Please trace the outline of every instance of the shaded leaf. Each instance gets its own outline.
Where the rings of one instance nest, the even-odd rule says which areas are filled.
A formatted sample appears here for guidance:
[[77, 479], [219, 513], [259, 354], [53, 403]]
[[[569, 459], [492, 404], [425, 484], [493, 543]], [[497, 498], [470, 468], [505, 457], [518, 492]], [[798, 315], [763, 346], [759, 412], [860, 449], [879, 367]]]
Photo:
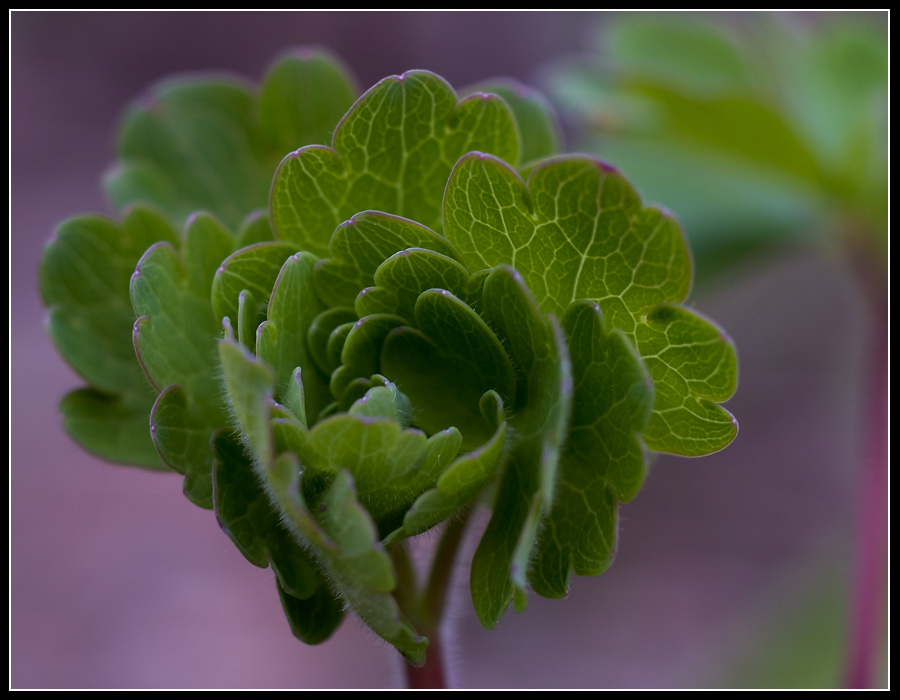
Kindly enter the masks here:
[[333, 333], [341, 326], [354, 323], [359, 319], [352, 308], [337, 307], [325, 310], [314, 318], [307, 331], [307, 343], [310, 354], [319, 370], [326, 376], [330, 376], [337, 368], [340, 363], [340, 358], [333, 358], [328, 351], [328, 345]]
[[156, 399], [150, 414], [150, 432], [157, 451], [166, 464], [185, 476], [183, 488], [186, 496], [197, 505], [204, 508], [213, 508], [213, 486], [212, 481], [213, 455], [210, 444], [213, 432], [220, 426], [215, 421], [191, 409], [190, 400], [181, 386], [173, 384], [165, 388]]
[[120, 162], [106, 179], [106, 189], [115, 206], [120, 207], [134, 201], [150, 202], [181, 221], [198, 208], [210, 211], [231, 226], [236, 226], [245, 215], [265, 202], [270, 166], [264, 163], [258, 141], [253, 134], [253, 96], [248, 86], [226, 80], [172, 82], [156, 89], [147, 107], [135, 107], [125, 119], [119, 139]]
[[93, 387], [69, 396], [63, 407], [66, 428], [74, 438], [92, 452], [110, 460], [158, 468], [162, 465], [150, 438], [147, 421], [154, 396], [134, 356], [131, 331], [136, 317], [129, 298], [129, 282], [138, 260], [149, 246], [158, 241], [176, 242], [177, 236], [165, 219], [149, 209], [135, 208], [126, 215], [120, 224], [99, 216], [83, 216], [70, 219], [59, 226], [44, 252], [40, 273], [41, 294], [48, 311], [48, 332], [61, 353], [77, 373]]
[[134, 361], [134, 350], [131, 340], [131, 328], [136, 317], [129, 298], [129, 283], [137, 263], [147, 248], [158, 241], [177, 242], [177, 236], [165, 219], [149, 209], [137, 208], [130, 212], [120, 224], [99, 216], [84, 216], [71, 219], [60, 225], [45, 250], [41, 270], [41, 294], [49, 312], [48, 330], [60, 351], [75, 370], [93, 386], [111, 393], [134, 392], [136, 387], [147, 385], [139, 367]]
[[259, 123], [262, 138], [268, 150], [279, 158], [304, 145], [329, 143], [337, 123], [357, 98], [359, 91], [348, 69], [334, 56], [319, 49], [300, 48], [287, 54], [270, 68], [263, 81], [258, 99]]
[[328, 586], [317, 573], [314, 563], [281, 522], [281, 513], [270, 504], [269, 499], [241, 446], [225, 431], [220, 431], [215, 438], [215, 503], [216, 515], [220, 525], [247, 559], [255, 565], [264, 568], [271, 564], [278, 578], [279, 586], [292, 597], [306, 600], [316, 594], [316, 588]]
[[[133, 107], [124, 121], [119, 138], [119, 161], [106, 180], [106, 189], [115, 206], [120, 207], [136, 201], [152, 202], [180, 222], [199, 208], [210, 212], [234, 230], [251, 211], [266, 206], [272, 175], [278, 163], [288, 151], [310, 143], [325, 143], [343, 113], [351, 106], [356, 90], [343, 69], [325, 55], [314, 51], [286, 57], [270, 70], [260, 92], [239, 80], [220, 78], [170, 80], [153, 89], [147, 104]], [[313, 102], [304, 101], [296, 89], [322, 91]]]
[[296, 367], [294, 371], [287, 390], [287, 395], [285, 399], [285, 408], [291, 413], [292, 417], [300, 423], [304, 428], [308, 428], [309, 422], [306, 407], [305, 391], [302, 378], [302, 371], [300, 367]]
[[541, 529], [538, 551], [529, 579], [535, 591], [544, 597], [562, 598], [567, 595], [570, 571], [582, 576], [598, 575], [608, 567], [614, 554], [617, 530], [617, 501], [628, 501], [638, 492], [646, 474], [648, 456], [640, 435], [647, 425], [653, 405], [653, 387], [643, 362], [625, 335], [618, 328], [608, 332], [599, 307], [589, 302], [576, 302], [568, 308], [562, 320], [570, 349], [574, 382], [571, 422], [560, 465], [556, 493], [552, 508]]
[[141, 316], [135, 323], [133, 334], [134, 348], [149, 380], [161, 393], [150, 415], [152, 439], [165, 462], [185, 476], [184, 493], [199, 506], [212, 507], [212, 455], [210, 443], [213, 433], [228, 422], [220, 398], [220, 380], [214, 359], [219, 328], [211, 308], [209, 290], [215, 271], [231, 250], [231, 235], [210, 216], [200, 214], [189, 218], [180, 252], [168, 242], [156, 243], [142, 256], [131, 279], [131, 295], [134, 311]]
[[343, 398], [351, 384], [358, 379], [367, 379], [380, 371], [380, 362], [381, 350], [386, 338], [391, 331], [407, 324], [406, 320], [397, 316], [384, 314], [376, 314], [363, 317], [355, 323], [350, 331], [342, 348], [341, 365], [332, 373], [330, 385], [332, 394], [339, 399]]
[[314, 280], [317, 292], [327, 306], [353, 306], [360, 291], [373, 285], [375, 272], [382, 263], [396, 253], [411, 248], [420, 248], [438, 253], [453, 259], [458, 259], [458, 255], [444, 237], [425, 227], [412, 221], [380, 212], [366, 211], [355, 215], [335, 230], [328, 245], [331, 257], [321, 261], [316, 269]]
[[320, 644], [330, 638], [345, 616], [343, 602], [332, 594], [328, 586], [319, 586], [311, 597], [302, 599], [293, 596], [285, 591], [277, 579], [276, 584], [283, 611], [293, 634], [304, 643], [312, 645]]
[[560, 450], [565, 439], [572, 398], [571, 366], [564, 338], [555, 318], [543, 316], [520, 274], [508, 266], [498, 266], [485, 281], [483, 303], [485, 317], [505, 343], [506, 349], [517, 365], [519, 381], [509, 427], [516, 437], [498, 487], [491, 519], [473, 558], [470, 582], [472, 598], [480, 623], [490, 629], [494, 628], [516, 594], [518, 610], [524, 605], [524, 589], [528, 563], [534, 549], [539, 519], [549, 511], [555, 490]]
[[624, 333], [617, 329], [608, 329], [599, 306], [589, 302], [576, 302], [568, 308], [561, 321], [569, 345], [575, 381], [572, 412], [565, 452], [566, 460], [577, 460], [588, 465], [592, 472], [607, 481], [619, 501], [629, 502], [638, 492], [646, 475], [647, 458], [641, 437], [647, 426], [654, 403], [654, 388], [644, 362]]
[[469, 275], [464, 267], [451, 258], [432, 251], [419, 248], [408, 248], [389, 257], [376, 269], [374, 281], [377, 287], [367, 289], [357, 297], [356, 308], [361, 317], [375, 313], [395, 314], [410, 321], [415, 321], [414, 309], [420, 294], [430, 289], [443, 289], [463, 299], [468, 291]]
[[392, 379], [416, 406], [414, 422], [428, 433], [434, 433], [450, 425], [456, 426], [462, 432], [464, 449], [470, 450], [487, 441], [495, 429], [485, 420], [478, 405], [485, 392], [495, 390], [508, 405], [513, 405], [516, 394], [516, 378], [513, 366], [497, 337], [485, 322], [463, 302], [445, 290], [428, 290], [420, 295], [415, 307], [416, 328], [402, 327], [390, 332], [382, 348], [381, 363], [384, 374]]
[[153, 397], [150, 388], [146, 386], [146, 391], [137, 395], [113, 395], [87, 388], [71, 392], [61, 399], [60, 410], [63, 415], [63, 424], [68, 433], [87, 451], [101, 458], [120, 463], [148, 468], [166, 470], [167, 466], [161, 459], [150, 438], [148, 415]]
[[460, 456], [443, 472], [437, 482], [436, 487], [422, 494], [409, 509], [403, 519], [403, 526], [385, 538], [385, 545], [392, 544], [404, 538], [419, 534], [458, 514], [492, 479], [501, 463], [506, 433], [506, 422], [503, 418], [502, 401], [495, 392], [489, 392], [482, 401], [483, 414], [496, 424], [496, 431], [489, 441], [475, 450]]
[[275, 240], [271, 227], [268, 215], [268, 211], [263, 209], [251, 212], [240, 226], [233, 249], [237, 250], [257, 243], [270, 242]]
[[526, 164], [539, 159], [555, 155], [559, 149], [562, 139], [556, 116], [548, 100], [538, 91], [515, 80], [501, 78], [480, 83], [475, 87], [467, 90], [466, 95], [477, 91], [499, 95], [510, 107], [515, 117], [521, 144], [520, 162]]
[[270, 422], [275, 379], [272, 369], [235, 340], [231, 326], [225, 321], [225, 338], [218, 342], [219, 354], [228, 399], [242, 435], [253, 457], [255, 463], [260, 470], [266, 469], [274, 461], [275, 451]]
[[313, 290], [313, 272], [317, 259], [309, 253], [299, 253], [288, 258], [280, 270], [269, 300], [266, 323], [259, 327], [256, 342], [256, 354], [273, 368], [277, 380], [275, 399], [285, 404], [289, 388], [296, 385], [293, 381], [295, 368], [301, 367], [306, 415], [316, 416], [330, 400], [326, 379], [316, 368], [312, 361], [310, 349], [307, 343], [307, 334], [316, 316], [325, 309]]

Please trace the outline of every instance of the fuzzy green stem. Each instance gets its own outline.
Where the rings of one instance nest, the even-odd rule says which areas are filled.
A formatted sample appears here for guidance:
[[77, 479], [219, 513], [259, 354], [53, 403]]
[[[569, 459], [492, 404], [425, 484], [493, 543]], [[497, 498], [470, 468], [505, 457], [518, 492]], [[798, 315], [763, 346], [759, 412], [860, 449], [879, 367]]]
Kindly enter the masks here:
[[447, 522], [436, 550], [425, 590], [420, 592], [416, 583], [414, 571], [405, 548], [401, 546], [394, 547], [391, 551], [398, 577], [396, 596], [401, 609], [419, 631], [430, 639], [424, 666], [418, 667], [408, 663], [404, 664], [408, 688], [413, 689], [441, 689], [447, 687], [444, 656], [441, 635], [448, 594], [453, 574], [455, 558], [461, 544], [468, 517], [467, 515]]
[[431, 626], [438, 627], [441, 623], [446, 606], [447, 598], [454, 568], [455, 557], [459, 549], [468, 519], [468, 512], [464, 516], [451, 520], [445, 528], [433, 561], [424, 601], [430, 617]]

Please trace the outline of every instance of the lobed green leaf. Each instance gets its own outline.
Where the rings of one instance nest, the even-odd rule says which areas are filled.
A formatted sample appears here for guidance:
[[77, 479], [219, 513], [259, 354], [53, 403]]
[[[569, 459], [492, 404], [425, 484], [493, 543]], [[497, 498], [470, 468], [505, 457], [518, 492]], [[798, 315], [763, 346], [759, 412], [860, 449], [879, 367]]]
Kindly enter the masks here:
[[367, 379], [381, 371], [380, 357], [383, 345], [389, 333], [395, 329], [402, 327], [407, 323], [405, 319], [389, 314], [372, 314], [361, 318], [354, 324], [348, 334], [341, 353], [340, 365], [331, 375], [330, 389], [336, 398], [342, 399], [355, 381], [359, 379]]
[[538, 551], [529, 577], [535, 591], [544, 597], [562, 598], [567, 595], [571, 570], [582, 576], [598, 575], [610, 565], [615, 551], [617, 520], [617, 501], [628, 501], [637, 493], [646, 475], [648, 456], [640, 435], [646, 428], [653, 405], [653, 386], [644, 363], [622, 331], [615, 329], [608, 331], [599, 307], [588, 301], [572, 303], [561, 321], [570, 348], [574, 386], [569, 434], [561, 458], [556, 492], [552, 508], [541, 529]]
[[296, 368], [302, 369], [302, 386], [304, 393], [304, 415], [315, 417], [330, 401], [326, 378], [315, 366], [311, 360], [311, 351], [307, 341], [307, 334], [315, 319], [325, 308], [314, 292], [313, 277], [317, 259], [309, 253], [299, 253], [288, 258], [279, 272], [270, 296], [265, 322], [259, 326], [255, 343], [256, 354], [273, 368], [277, 383], [274, 398], [283, 403], [288, 403], [288, 394], [299, 384], [293, 380]]
[[274, 372], [267, 364], [259, 360], [248, 350], [235, 340], [231, 326], [225, 319], [225, 337], [218, 342], [219, 354], [225, 386], [232, 411], [245, 441], [261, 474], [273, 462], [275, 455], [275, 446], [270, 423], [275, 381]]
[[[405, 429], [384, 415], [367, 415], [370, 411], [363, 407], [377, 400], [377, 392], [385, 387], [375, 387], [347, 413], [330, 416], [308, 431], [288, 422], [277, 421], [275, 433], [279, 451], [288, 450], [297, 455], [304, 468], [305, 497], [311, 501], [318, 497], [323, 484], [327, 484], [342, 467], [349, 470], [357, 486], [359, 499], [384, 535], [400, 526], [405, 513], [418, 496], [433, 485], [459, 451], [461, 437], [458, 430], [451, 428], [438, 432], [428, 438], [419, 430]], [[398, 406], [382, 403], [382, 409], [389, 408], [393, 414]]]
[[167, 466], [155, 449], [149, 435], [147, 414], [152, 404], [152, 392], [148, 387], [141, 393], [113, 395], [90, 388], [84, 388], [68, 393], [60, 402], [64, 428], [85, 450], [99, 457], [115, 462], [158, 470], [167, 470]]
[[491, 519], [473, 558], [470, 581], [472, 598], [478, 618], [486, 628], [494, 628], [515, 595], [518, 610], [525, 604], [524, 590], [528, 565], [534, 549], [540, 520], [550, 509], [555, 493], [560, 451], [565, 440], [572, 399], [572, 375], [568, 351], [560, 328], [554, 317], [541, 315], [534, 298], [518, 272], [501, 264], [488, 276], [484, 285], [484, 316], [498, 334], [518, 370], [518, 383], [510, 426], [515, 438], [498, 486]]
[[214, 473], [216, 514], [221, 526], [248, 561], [263, 568], [271, 564], [276, 576], [276, 586], [287, 618], [294, 635], [308, 644], [317, 644], [330, 637], [343, 618], [343, 606], [331, 593], [329, 584], [321, 578], [311, 558], [282, 524], [280, 511], [273, 508], [244, 451], [224, 430], [215, 436], [216, 463]]
[[150, 209], [138, 207], [129, 212], [120, 224], [100, 216], [83, 216], [70, 219], [59, 226], [44, 252], [40, 273], [41, 294], [48, 311], [48, 331], [60, 352], [74, 369], [88, 382], [90, 388], [70, 394], [61, 407], [65, 416], [65, 426], [74, 439], [95, 454], [114, 461], [155, 468], [163, 466], [151, 442], [147, 419], [155, 397], [134, 357], [131, 330], [136, 317], [129, 299], [129, 282], [138, 261], [149, 246], [158, 241], [176, 242], [177, 236], [165, 219]]
[[350, 608], [374, 631], [392, 644], [413, 663], [423, 663], [427, 639], [420, 637], [403, 617], [391, 593], [396, 584], [396, 577], [391, 560], [377, 540], [377, 530], [369, 514], [357, 502], [352, 477], [347, 470], [340, 470], [312, 508], [308, 506], [299, 483], [299, 462], [292, 453], [284, 453], [277, 459], [268, 475], [270, 488], [295, 532], [306, 541], [312, 544], [328, 570], [333, 583]]
[[[256, 316], [260, 322], [264, 319], [264, 312], [281, 269], [288, 257], [297, 252], [297, 248], [291, 244], [276, 242], [263, 242], [238, 250], [223, 260], [216, 272], [212, 284], [212, 305], [214, 316], [219, 322], [226, 317], [237, 320], [239, 316], [239, 300], [241, 292], [246, 291], [250, 292], [256, 302]], [[251, 327], [256, 328], [259, 323], [253, 323]]]
[[134, 106], [126, 117], [119, 138], [119, 162], [106, 179], [106, 189], [115, 206], [122, 207], [136, 201], [151, 202], [180, 223], [196, 210], [207, 210], [234, 230], [251, 211], [266, 206], [272, 175], [280, 159], [291, 150], [312, 143], [326, 143], [340, 118], [356, 97], [356, 88], [342, 67], [324, 53], [304, 52], [285, 57], [271, 69], [259, 91], [243, 82], [230, 79], [187, 79], [169, 81], [153, 89], [148, 105]]
[[448, 175], [459, 157], [472, 150], [485, 150], [514, 163], [519, 159], [519, 144], [515, 120], [507, 104], [497, 96], [479, 94], [459, 101], [454, 90], [441, 78], [426, 71], [413, 71], [384, 79], [364, 94], [342, 120], [334, 134], [332, 147], [308, 146], [288, 156], [279, 167], [272, 186], [271, 215], [279, 237], [317, 255], [326, 255], [331, 234], [339, 224], [361, 211], [376, 209], [412, 219], [433, 230], [441, 225], [441, 201]]
[[[727, 400], [736, 386], [737, 368], [733, 345], [722, 333], [708, 333], [695, 342], [709, 344], [710, 352], [702, 351], [684, 334], [655, 332], [656, 346], [640, 340], [659, 326], [660, 305], [684, 300], [690, 285], [690, 258], [675, 220], [663, 211], [642, 207], [640, 198], [624, 178], [604, 162], [580, 156], [549, 160], [532, 169], [526, 184], [508, 165], [490, 155], [470, 154], [459, 161], [448, 184], [445, 206], [445, 232], [471, 270], [511, 264], [519, 271], [543, 312], [560, 313], [576, 300], [585, 299], [598, 303], [610, 324], [626, 332], [636, 344], [648, 367], [657, 390], [657, 413], [669, 411], [680, 390], [686, 389], [691, 403]], [[651, 449], [685, 455], [703, 454], [724, 448], [737, 432], [732, 416], [719, 407], [711, 408], [704, 402], [702, 411], [682, 410], [676, 420], [655, 421]], [[690, 313], [682, 308], [681, 321], [697, 327], [708, 324]], [[711, 376], [721, 389], [713, 398], [703, 388]], [[697, 437], [708, 434], [705, 442]]]
[[280, 522], [280, 514], [274, 510], [254, 471], [252, 462], [248, 459], [241, 445], [225, 431], [220, 431], [214, 439], [216, 456], [215, 467], [215, 509], [218, 522], [248, 561], [265, 569], [271, 562], [281, 588], [295, 598], [306, 599], [312, 597], [320, 585], [327, 585], [319, 577], [312, 561]]
[[562, 139], [556, 115], [552, 107], [542, 93], [526, 85], [510, 79], [496, 79], [481, 83], [466, 91], [466, 95], [476, 92], [496, 94], [508, 104], [515, 117], [521, 144], [520, 162], [526, 165], [534, 161], [555, 155], [559, 150]]
[[489, 439], [494, 430], [481, 413], [479, 403], [485, 392], [494, 390], [509, 404], [513, 404], [516, 393], [515, 370], [498, 338], [483, 320], [463, 302], [446, 290], [427, 290], [420, 295], [415, 307], [416, 328], [402, 327], [391, 330], [384, 343], [381, 354], [381, 366], [384, 374], [392, 379], [410, 397], [417, 409], [415, 424], [431, 434], [451, 424], [462, 432], [464, 449], [473, 449]]
[[150, 431], [156, 450], [165, 463], [185, 477], [183, 488], [185, 495], [198, 506], [205, 508], [213, 508], [212, 462], [213, 458], [210, 442], [213, 432], [220, 427], [215, 418], [201, 413], [181, 386], [173, 384], [166, 387], [157, 397], [150, 414]]
[[180, 250], [168, 242], [154, 243], [141, 258], [131, 279], [130, 291], [134, 312], [138, 317], [133, 330], [134, 349], [149, 381], [160, 393], [150, 414], [151, 435], [157, 450], [165, 462], [185, 477], [184, 492], [193, 502], [207, 508], [212, 506], [212, 455], [210, 443], [213, 433], [228, 422], [219, 395], [220, 382], [215, 361], [218, 326], [213, 315], [209, 295], [210, 284], [220, 263], [231, 252], [232, 236], [216, 220], [200, 213], [189, 219]]
[[375, 273], [381, 264], [396, 253], [411, 248], [421, 248], [457, 260], [458, 255], [444, 237], [425, 227], [410, 220], [380, 212], [366, 211], [355, 215], [335, 229], [329, 244], [330, 258], [324, 259], [317, 265], [314, 279], [317, 293], [328, 307], [342, 306], [353, 307], [360, 291], [373, 285]]
[[667, 451], [690, 456], [708, 454], [721, 449], [731, 442], [737, 434], [738, 428], [735, 418], [717, 403], [731, 397], [737, 387], [737, 361], [733, 343], [719, 327], [695, 313], [674, 305], [660, 305], [652, 310], [636, 331], [635, 337], [638, 350], [644, 358], [656, 387], [656, 401], [645, 436], [647, 446], [657, 451]]
[[429, 289], [439, 289], [448, 291], [458, 297], [465, 297], [468, 289], [469, 273], [464, 267], [451, 258], [432, 251], [419, 248], [409, 248], [393, 255], [382, 263], [375, 272], [375, 287], [364, 289], [356, 299], [356, 312], [362, 317], [375, 313], [391, 313], [415, 322], [415, 307], [420, 294]]
[[481, 407], [485, 418], [496, 424], [496, 431], [489, 441], [475, 450], [460, 456], [442, 473], [434, 488], [422, 494], [408, 510], [404, 517], [402, 526], [385, 538], [384, 544], [388, 546], [404, 538], [419, 534], [458, 514], [493, 478], [501, 464], [506, 435], [507, 424], [504, 418], [502, 400], [496, 392], [488, 392], [482, 400]]

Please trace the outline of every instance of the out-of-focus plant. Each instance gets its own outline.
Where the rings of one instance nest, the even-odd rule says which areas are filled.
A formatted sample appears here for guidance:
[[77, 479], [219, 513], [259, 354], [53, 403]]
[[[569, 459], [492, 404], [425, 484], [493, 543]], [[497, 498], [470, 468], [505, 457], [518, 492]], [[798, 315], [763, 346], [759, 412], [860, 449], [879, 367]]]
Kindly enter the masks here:
[[692, 244], [701, 286], [730, 274], [762, 255], [790, 245], [806, 244], [839, 250], [846, 256], [870, 302], [873, 320], [866, 466], [861, 473], [860, 518], [845, 683], [853, 687], [873, 685], [882, 627], [887, 548], [887, 434], [888, 60], [886, 23], [877, 16], [788, 16], [748, 12], [717, 17], [652, 12], [605, 18], [598, 59], [571, 64], [554, 72], [549, 84], [583, 136], [583, 147], [625, 167], [648, 199], [664, 202], [676, 211]]
[[[279, 62], [258, 89], [227, 80], [168, 83], [125, 119], [118, 163], [105, 182], [122, 219], [80, 215], [62, 224], [45, 252], [40, 279], [52, 338], [89, 385], [62, 400], [67, 429], [84, 447], [112, 461], [180, 472], [187, 498], [209, 509], [250, 563], [272, 567], [283, 608], [294, 635], [310, 644], [325, 641], [349, 610], [408, 659], [411, 685], [443, 684], [439, 639], [447, 588], [468, 512], [481, 502], [493, 512], [471, 563], [471, 600], [483, 626], [494, 628], [509, 606], [524, 610], [528, 589], [552, 599], [566, 596], [572, 575], [598, 575], [610, 565], [615, 548], [618, 503], [633, 499], [644, 481], [651, 451], [696, 456], [722, 449], [736, 436], [737, 423], [721, 405], [737, 387], [737, 360], [732, 342], [717, 326], [682, 304], [691, 284], [690, 255], [679, 227], [667, 212], [647, 206], [617, 169], [593, 157], [556, 155], [556, 125], [543, 100], [513, 83], [459, 96], [442, 78], [423, 70], [386, 78], [358, 98], [346, 73], [325, 55], [303, 54]], [[427, 582], [418, 582], [406, 547], [410, 539], [435, 527], [442, 531]]]
[[779, 15], [735, 14], [718, 19], [670, 14], [624, 15], [609, 19], [602, 34], [599, 62], [571, 65], [553, 74], [550, 87], [581, 130], [584, 146], [627, 169], [647, 199], [664, 202], [677, 213], [692, 243], [699, 279], [727, 274], [733, 265], [745, 262], [748, 253], [802, 239], [839, 237], [855, 249], [866, 248], [885, 265], [887, 241], [888, 67], [886, 32], [870, 22], [789, 22]]

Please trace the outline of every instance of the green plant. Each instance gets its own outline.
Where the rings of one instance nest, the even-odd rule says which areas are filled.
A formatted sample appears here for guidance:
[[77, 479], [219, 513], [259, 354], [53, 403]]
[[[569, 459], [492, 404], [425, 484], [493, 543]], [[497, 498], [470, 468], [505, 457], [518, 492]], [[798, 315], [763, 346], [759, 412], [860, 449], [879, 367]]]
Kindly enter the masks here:
[[[647, 206], [614, 167], [588, 156], [558, 156], [555, 122], [542, 99], [521, 87], [500, 82], [459, 97], [443, 79], [422, 70], [386, 78], [355, 101], [353, 82], [331, 58], [306, 52], [276, 63], [258, 91], [230, 81], [178, 82], [160, 86], [151, 105], [133, 109], [122, 128], [119, 163], [105, 182], [122, 220], [87, 215], [62, 223], [46, 250], [40, 277], [52, 338], [88, 384], [61, 402], [67, 429], [82, 446], [112, 461], [180, 472], [188, 499], [209, 509], [250, 563], [273, 568], [283, 609], [294, 634], [308, 644], [327, 640], [348, 609], [407, 658], [411, 685], [443, 684], [439, 636], [449, 577], [470, 510], [480, 503], [493, 511], [472, 562], [471, 592], [482, 625], [494, 627], [510, 605], [523, 611], [528, 589], [552, 599], [566, 596], [571, 575], [596, 575], [609, 567], [615, 548], [617, 505], [637, 495], [652, 451], [695, 456], [723, 449], [737, 434], [735, 419], [720, 406], [735, 390], [737, 373], [734, 345], [717, 326], [683, 305], [691, 283], [689, 250], [672, 215]], [[427, 581], [418, 583], [406, 549], [409, 539], [438, 526], [442, 532]]]

